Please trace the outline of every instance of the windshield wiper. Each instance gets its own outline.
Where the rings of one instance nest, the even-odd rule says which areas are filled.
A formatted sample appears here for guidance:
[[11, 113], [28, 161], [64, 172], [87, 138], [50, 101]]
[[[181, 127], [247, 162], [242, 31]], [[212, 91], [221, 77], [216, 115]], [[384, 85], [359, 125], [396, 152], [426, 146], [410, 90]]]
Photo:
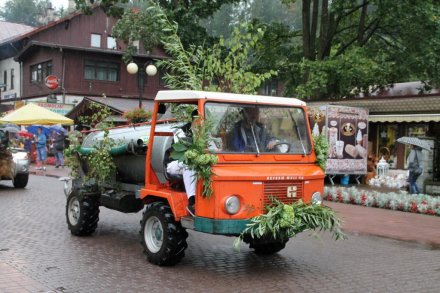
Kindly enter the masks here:
[[257, 158], [260, 154], [260, 153], [258, 145], [255, 134], [254, 130], [254, 126], [252, 124], [251, 126], [251, 130], [253, 137], [254, 142], [256, 147], [257, 154]]
[[289, 110], [288, 112], [290, 116], [290, 117], [295, 125], [295, 128], [301, 144], [303, 152], [303, 156], [306, 156], [306, 152], [302, 139], [299, 129], [298, 125], [297, 125], [296, 121], [293, 116], [291, 112]]

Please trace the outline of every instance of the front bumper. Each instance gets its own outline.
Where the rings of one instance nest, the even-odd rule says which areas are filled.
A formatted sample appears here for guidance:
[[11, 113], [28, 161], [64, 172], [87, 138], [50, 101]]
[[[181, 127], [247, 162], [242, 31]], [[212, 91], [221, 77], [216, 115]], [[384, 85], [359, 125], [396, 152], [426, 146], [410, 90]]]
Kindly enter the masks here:
[[250, 220], [217, 220], [208, 218], [200, 217], [194, 217], [194, 230], [197, 231], [211, 234], [230, 235], [235, 236], [240, 234], [246, 227]]

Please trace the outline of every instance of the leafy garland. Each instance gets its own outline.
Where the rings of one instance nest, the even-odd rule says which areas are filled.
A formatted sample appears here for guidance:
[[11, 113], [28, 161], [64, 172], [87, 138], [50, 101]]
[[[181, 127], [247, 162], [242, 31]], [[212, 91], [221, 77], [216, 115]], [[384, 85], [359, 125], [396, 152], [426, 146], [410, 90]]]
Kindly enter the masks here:
[[203, 181], [203, 189], [202, 196], [209, 198], [212, 196], [213, 191], [211, 186], [213, 181], [212, 177], [214, 174], [211, 167], [217, 163], [218, 159], [216, 155], [209, 153], [208, 148], [210, 137], [210, 129], [212, 129], [212, 122], [209, 120], [199, 120], [194, 124], [192, 131], [192, 142], [184, 138], [179, 140], [177, 143], [173, 144], [173, 150], [170, 156], [174, 159], [184, 163], [190, 170], [194, 170], [196, 175], [196, 180], [201, 178]]
[[[116, 145], [115, 141], [109, 137], [109, 133], [108, 128], [114, 124], [107, 119], [111, 116], [111, 111], [108, 107], [93, 102], [90, 107], [94, 112], [92, 116], [79, 118], [82, 123], [93, 125], [97, 125], [97, 129], [103, 131], [103, 139], [96, 142], [93, 147], [94, 151], [87, 155], [83, 155], [87, 159], [89, 170], [85, 177], [85, 181], [93, 180], [96, 185], [101, 186], [105, 183], [111, 181], [116, 171], [116, 166], [110, 153], [111, 148]], [[83, 133], [76, 132], [68, 136], [70, 143], [68, 148], [64, 152], [66, 159], [66, 164], [71, 170], [70, 175], [73, 177], [77, 177], [80, 164], [81, 155], [79, 153], [83, 137]]]
[[136, 108], [134, 109], [123, 113], [123, 117], [127, 119], [129, 124], [135, 124], [139, 123], [148, 122], [150, 119], [152, 115], [153, 114], [149, 111], [144, 110], [146, 109], [140, 108]]
[[332, 232], [336, 240], [341, 239], [345, 239], [346, 235], [340, 230], [341, 223], [334, 211], [327, 207], [316, 204], [308, 204], [304, 203], [300, 200], [292, 204], [285, 204], [275, 198], [271, 198], [272, 203], [266, 207], [267, 213], [251, 218], [245, 229], [234, 242], [234, 247], [237, 248], [244, 238], [249, 235], [253, 238], [257, 238], [272, 237], [276, 240], [284, 241], [306, 230], [326, 230]]
[[317, 135], [319, 136], [313, 136], [314, 146], [317, 159], [317, 163], [321, 168], [324, 172], [326, 167], [326, 162], [328, 158], [329, 154], [328, 153], [329, 145], [326, 137], [322, 135]]

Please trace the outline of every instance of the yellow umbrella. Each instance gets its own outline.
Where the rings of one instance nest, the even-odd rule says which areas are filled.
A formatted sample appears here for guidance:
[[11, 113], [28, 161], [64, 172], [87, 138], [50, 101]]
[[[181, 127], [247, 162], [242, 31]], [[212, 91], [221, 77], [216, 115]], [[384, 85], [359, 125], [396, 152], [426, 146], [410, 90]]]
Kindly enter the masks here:
[[0, 119], [0, 123], [13, 123], [19, 125], [31, 125], [36, 124], [49, 125], [60, 124], [67, 125], [71, 125], [75, 122], [73, 120], [51, 111], [32, 103], [30, 103], [10, 113], [4, 117]]

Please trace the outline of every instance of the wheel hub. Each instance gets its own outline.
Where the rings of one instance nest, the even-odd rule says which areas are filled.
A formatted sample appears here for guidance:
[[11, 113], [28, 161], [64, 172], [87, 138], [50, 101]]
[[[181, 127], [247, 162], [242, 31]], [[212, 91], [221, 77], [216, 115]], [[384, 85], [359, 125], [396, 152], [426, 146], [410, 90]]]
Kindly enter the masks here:
[[145, 224], [144, 235], [145, 242], [148, 248], [152, 253], [156, 253], [161, 249], [163, 242], [163, 229], [162, 225], [160, 221], [157, 217], [153, 216], [149, 218], [148, 219]]
[[74, 225], [78, 224], [78, 222], [80, 214], [80, 204], [78, 200], [79, 199], [74, 198], [70, 201], [68, 209], [68, 217], [71, 224]]

